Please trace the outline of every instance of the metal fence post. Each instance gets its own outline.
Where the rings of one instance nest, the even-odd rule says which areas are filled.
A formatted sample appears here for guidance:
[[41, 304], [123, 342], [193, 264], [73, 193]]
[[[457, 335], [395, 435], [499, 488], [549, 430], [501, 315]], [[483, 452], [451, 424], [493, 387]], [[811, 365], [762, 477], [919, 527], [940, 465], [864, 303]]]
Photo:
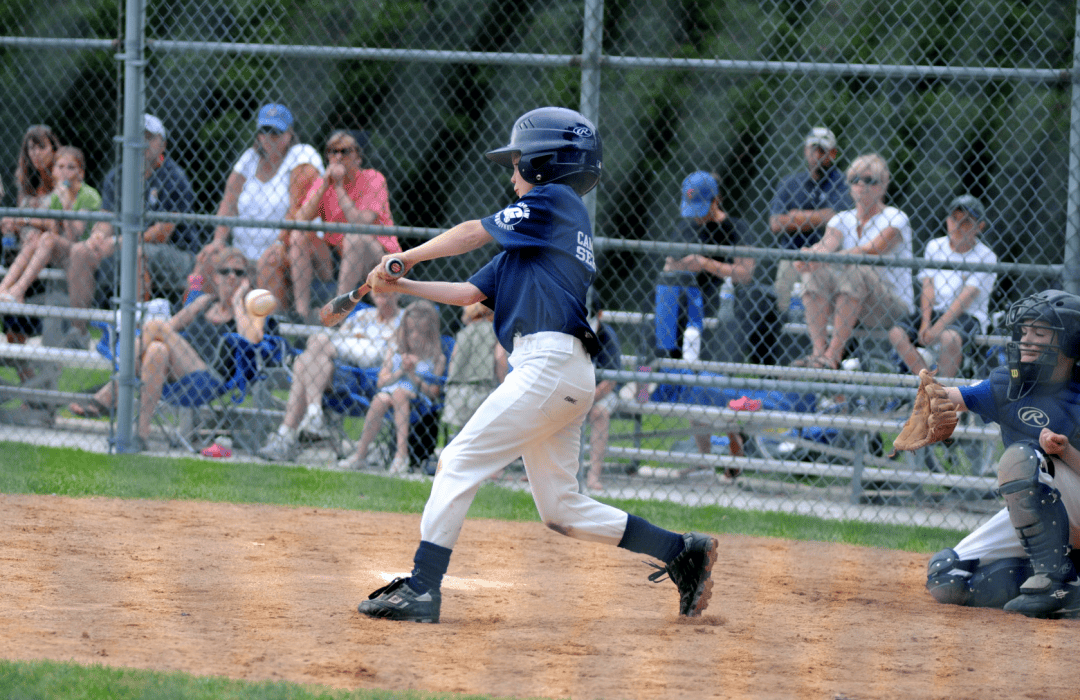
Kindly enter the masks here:
[[118, 59], [125, 61], [124, 82], [123, 154], [121, 173], [120, 219], [122, 239], [120, 273], [120, 310], [121, 326], [118, 345], [119, 359], [119, 377], [117, 415], [117, 452], [131, 451], [134, 413], [134, 392], [138, 381], [135, 372], [135, 336], [136, 260], [139, 241], [143, 228], [144, 156], [145, 145], [143, 120], [145, 79], [144, 71], [145, 25], [145, 0], [126, 0], [126, 14], [124, 52]]

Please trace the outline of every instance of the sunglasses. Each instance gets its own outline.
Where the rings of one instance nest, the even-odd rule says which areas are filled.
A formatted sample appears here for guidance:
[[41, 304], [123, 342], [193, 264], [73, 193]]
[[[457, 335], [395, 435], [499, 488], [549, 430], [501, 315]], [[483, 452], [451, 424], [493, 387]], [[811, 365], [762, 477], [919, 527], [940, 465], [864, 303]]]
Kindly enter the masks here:
[[242, 277], [246, 275], [246, 270], [241, 268], [235, 268], [228, 267], [224, 268], [218, 268], [217, 271], [218, 274], [224, 277], [230, 275], [238, 277]]
[[875, 186], [881, 184], [881, 179], [869, 176], [855, 176], [857, 177], [848, 178], [848, 183], [851, 185], [859, 185], [861, 184], [869, 186]]
[[257, 133], [262, 134], [267, 134], [275, 136], [278, 136], [284, 133], [283, 131], [274, 127], [270, 126], [262, 126], [258, 128]]
[[351, 147], [347, 148], [327, 148], [326, 151], [327, 156], [329, 157], [337, 155], [340, 156], [346, 156], [357, 151], [356, 147]]

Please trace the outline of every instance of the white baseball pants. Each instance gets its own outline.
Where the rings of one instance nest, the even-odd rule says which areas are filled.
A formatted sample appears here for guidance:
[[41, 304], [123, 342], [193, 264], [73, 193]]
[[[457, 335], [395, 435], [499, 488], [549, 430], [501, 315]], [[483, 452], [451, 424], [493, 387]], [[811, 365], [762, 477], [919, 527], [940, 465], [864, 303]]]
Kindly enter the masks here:
[[440, 455], [439, 465], [421, 522], [421, 539], [452, 549], [458, 537], [468, 510], [481, 483], [518, 458], [522, 457], [539, 514], [547, 526], [570, 537], [616, 545], [620, 542], [627, 523], [627, 513], [579, 494], [577, 478], [582, 424], [592, 404], [595, 387], [594, 368], [579, 339], [558, 332], [544, 332], [517, 338], [509, 361], [513, 369]]

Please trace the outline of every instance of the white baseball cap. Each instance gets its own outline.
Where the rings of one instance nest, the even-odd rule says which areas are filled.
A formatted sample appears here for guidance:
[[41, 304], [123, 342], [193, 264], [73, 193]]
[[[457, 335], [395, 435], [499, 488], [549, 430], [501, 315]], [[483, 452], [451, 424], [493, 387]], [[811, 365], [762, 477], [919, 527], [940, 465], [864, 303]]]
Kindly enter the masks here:
[[149, 133], [159, 136], [164, 139], [166, 138], [166, 132], [162, 121], [155, 116], [148, 114], [144, 114], [144, 130]]
[[837, 141], [835, 136], [831, 130], [825, 127], [814, 127], [807, 136], [805, 140], [805, 145], [809, 146], [813, 145], [821, 147], [825, 151], [831, 151], [837, 147]]

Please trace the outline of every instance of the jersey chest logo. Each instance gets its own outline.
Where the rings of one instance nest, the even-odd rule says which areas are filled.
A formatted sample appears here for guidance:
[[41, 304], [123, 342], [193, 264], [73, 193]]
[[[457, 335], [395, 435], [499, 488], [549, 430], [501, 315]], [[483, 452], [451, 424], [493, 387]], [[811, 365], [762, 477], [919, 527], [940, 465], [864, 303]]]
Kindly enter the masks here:
[[518, 202], [495, 214], [494, 219], [495, 223], [501, 228], [507, 230], [513, 230], [516, 225], [529, 218], [530, 214], [530, 210], [527, 204]]
[[1020, 421], [1026, 425], [1037, 428], [1047, 427], [1050, 422], [1048, 415], [1040, 409], [1036, 407], [1027, 407], [1021, 409], [1017, 412], [1017, 416]]

